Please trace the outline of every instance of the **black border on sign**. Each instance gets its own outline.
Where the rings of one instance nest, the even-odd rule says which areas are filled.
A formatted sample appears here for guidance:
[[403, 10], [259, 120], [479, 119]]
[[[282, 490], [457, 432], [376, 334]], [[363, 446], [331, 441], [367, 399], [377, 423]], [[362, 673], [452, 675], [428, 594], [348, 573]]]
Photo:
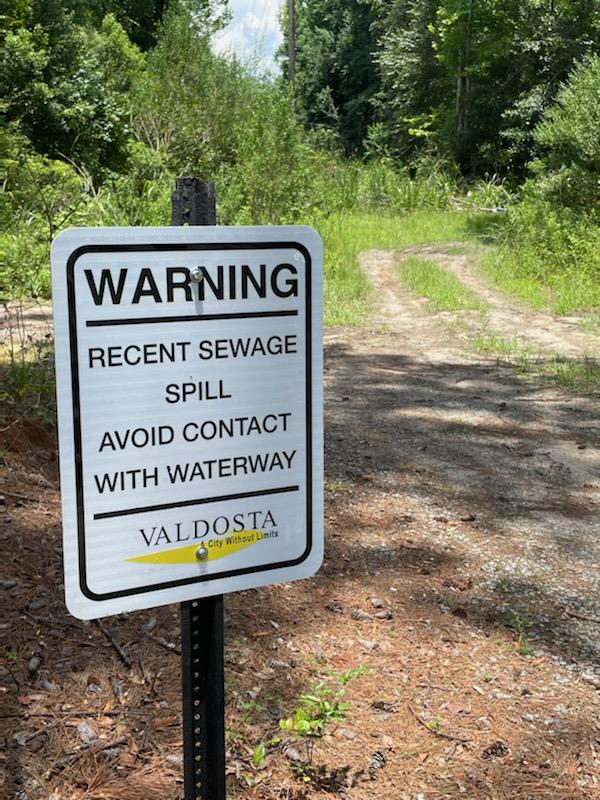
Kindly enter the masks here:
[[[73, 416], [79, 577], [79, 586], [84, 596], [93, 601], [99, 601], [151, 592], [203, 582], [299, 565], [308, 558], [312, 550], [313, 539], [312, 532], [312, 495], [313, 491], [312, 478], [312, 261], [309, 250], [299, 242], [279, 242], [217, 243], [126, 244], [116, 245], [105, 244], [86, 245], [76, 248], [67, 259], [67, 287]], [[305, 261], [305, 323], [306, 357], [305, 369], [306, 401], [306, 548], [298, 558], [281, 562], [259, 565], [207, 575], [197, 576], [100, 594], [93, 592], [87, 584], [82, 448], [77, 322], [74, 273], [77, 260], [87, 253], [152, 252], [208, 251], [219, 250], [260, 250], [294, 249], [300, 252]]]

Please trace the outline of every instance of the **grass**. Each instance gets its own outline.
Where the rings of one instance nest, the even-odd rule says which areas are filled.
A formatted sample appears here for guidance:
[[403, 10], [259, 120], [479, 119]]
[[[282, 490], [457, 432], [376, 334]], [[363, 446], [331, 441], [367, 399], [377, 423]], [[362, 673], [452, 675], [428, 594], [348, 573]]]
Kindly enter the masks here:
[[494, 331], [487, 329], [481, 331], [474, 336], [471, 341], [473, 347], [478, 353], [502, 357], [509, 359], [517, 359], [521, 361], [537, 354], [537, 350], [533, 345], [522, 338], [518, 337], [506, 337]]
[[428, 298], [432, 308], [436, 311], [453, 311], [470, 310], [485, 311], [487, 307], [486, 303], [470, 290], [454, 275], [435, 262], [417, 257], [411, 256], [402, 261], [398, 268], [398, 276], [403, 286], [415, 293]]
[[369, 213], [362, 214], [348, 213], [334, 215], [318, 225], [325, 247], [325, 323], [329, 325], [360, 325], [369, 307], [370, 285], [358, 264], [357, 257], [363, 251], [374, 248], [399, 249], [412, 245], [438, 243], [475, 238], [471, 224], [474, 215], [467, 213], [455, 213], [431, 210], [418, 212], [404, 216]]
[[600, 315], [596, 310], [600, 305], [600, 287], [597, 280], [590, 274], [583, 270], [576, 275], [570, 272], [550, 274], [523, 274], [520, 262], [521, 257], [518, 251], [513, 252], [498, 248], [494, 249], [482, 258], [481, 265], [484, 275], [506, 294], [520, 299], [536, 310], [546, 310], [561, 315], [584, 312], [596, 311], [591, 317], [600, 326]]
[[584, 357], [580, 359], [566, 358], [556, 358], [547, 362], [542, 366], [541, 373], [546, 376], [554, 383], [577, 394], [583, 394], [600, 393], [600, 363], [597, 359]]
[[591, 394], [600, 392], [600, 361], [595, 358], [584, 356], [580, 358], [563, 357], [544, 353], [521, 337], [506, 337], [494, 331], [484, 330], [475, 335], [472, 340], [472, 346], [477, 352], [497, 357], [506, 361], [516, 368], [526, 377], [534, 377], [576, 394]]

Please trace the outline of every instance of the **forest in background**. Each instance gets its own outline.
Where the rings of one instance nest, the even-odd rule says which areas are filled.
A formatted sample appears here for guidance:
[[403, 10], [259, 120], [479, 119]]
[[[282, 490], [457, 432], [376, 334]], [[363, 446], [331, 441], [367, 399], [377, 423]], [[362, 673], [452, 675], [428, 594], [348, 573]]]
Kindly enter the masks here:
[[[309, 223], [321, 230], [327, 244], [327, 321], [348, 323], [360, 319], [368, 287], [355, 262], [356, 253], [365, 246], [407, 244], [403, 231], [414, 228], [414, 239], [480, 237], [496, 245], [485, 262], [490, 275], [503, 287], [536, 305], [562, 312], [600, 307], [600, 212], [600, 2], [593, 0], [300, 0], [297, 4], [297, 72], [293, 87], [287, 82], [286, 43], [280, 55], [281, 76], [262, 74], [256, 65], [213, 53], [210, 40], [228, 20], [228, 4], [214, 0], [108, 0], [91, 4], [82, 0], [5, 0], [0, 57], [0, 82], [5, 123], [0, 132], [0, 157], [2, 174], [0, 294], [5, 297], [49, 297], [49, 243], [59, 230], [70, 225], [158, 225], [170, 222], [170, 194], [175, 176], [188, 173], [211, 178], [218, 184], [220, 224]], [[426, 220], [433, 211], [454, 214], [432, 228]], [[419, 221], [406, 227], [406, 215], [417, 213]]]

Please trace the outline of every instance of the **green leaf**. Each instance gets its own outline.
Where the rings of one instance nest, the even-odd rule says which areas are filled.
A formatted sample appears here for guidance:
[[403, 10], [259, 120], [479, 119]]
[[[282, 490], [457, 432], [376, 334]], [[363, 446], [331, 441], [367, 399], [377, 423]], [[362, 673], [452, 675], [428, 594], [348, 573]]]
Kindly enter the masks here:
[[265, 760], [266, 750], [265, 743], [261, 741], [255, 748], [252, 755], [252, 763], [254, 767], [259, 768], [263, 766]]

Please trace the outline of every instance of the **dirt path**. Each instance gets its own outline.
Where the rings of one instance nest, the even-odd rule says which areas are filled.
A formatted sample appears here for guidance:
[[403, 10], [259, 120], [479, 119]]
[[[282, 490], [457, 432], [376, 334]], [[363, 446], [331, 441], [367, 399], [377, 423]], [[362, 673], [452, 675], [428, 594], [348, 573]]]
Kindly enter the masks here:
[[[587, 626], [571, 614], [600, 618], [600, 399], [570, 397], [545, 387], [519, 381], [515, 375], [490, 361], [465, 357], [460, 340], [446, 329], [443, 315], [431, 316], [425, 302], [403, 292], [393, 272], [402, 254], [372, 251], [361, 256], [361, 264], [377, 289], [379, 317], [390, 332], [357, 337], [350, 345], [342, 362], [350, 360], [359, 386], [353, 394], [353, 405], [379, 410], [369, 418], [369, 434], [382, 444], [377, 463], [386, 464], [385, 475], [394, 461], [404, 486], [441, 517], [473, 517], [465, 532], [464, 526], [432, 525], [431, 535], [437, 541], [462, 543], [470, 553], [484, 560], [488, 587], [503, 594], [525, 618], [538, 619], [541, 639], [561, 646], [581, 665], [600, 672], [600, 628], [593, 622]], [[589, 353], [590, 339], [573, 325], [546, 315], [512, 311], [508, 303], [471, 272], [467, 258], [432, 247], [417, 251], [457, 273], [462, 281], [490, 303], [493, 325], [513, 336], [515, 330], [558, 353], [574, 355]]]
[[[514, 299], [510, 299], [495, 290], [475, 268], [477, 261], [477, 251], [463, 243], [445, 246], [430, 246], [410, 248], [394, 256], [396, 260], [401, 260], [405, 254], [417, 255], [437, 262], [447, 270], [455, 274], [460, 281], [488, 304], [487, 318], [491, 328], [509, 338], [522, 337], [543, 350], [550, 350], [560, 356], [598, 355], [598, 339], [586, 333], [581, 327], [581, 317], [559, 317], [546, 313], [533, 311]], [[458, 249], [463, 252], [454, 252]]]
[[[570, 396], [518, 378], [510, 369], [464, 354], [464, 343], [445, 314], [430, 315], [425, 302], [403, 294], [392, 275], [396, 256], [378, 251], [360, 259], [381, 299], [367, 327], [326, 331], [326, 559], [314, 579], [226, 596], [227, 763], [229, 800], [544, 800], [597, 800], [600, 796], [600, 400]], [[106, 627], [129, 657], [126, 665], [99, 626], [68, 617], [62, 597], [60, 510], [54, 436], [43, 425], [30, 423], [0, 430], [0, 535], [6, 576], [1, 584], [10, 612], [3, 624], [6, 644], [1, 665], [7, 773], [4, 789], [7, 800], [172, 800], [181, 797], [181, 721], [177, 607], [168, 606], [106, 619]], [[340, 675], [360, 665], [367, 671], [346, 686], [344, 719], [327, 723], [324, 735], [311, 743], [290, 740], [277, 724], [302, 706], [302, 694], [318, 685], [340, 690]], [[263, 743], [264, 761], [252, 757]]]

